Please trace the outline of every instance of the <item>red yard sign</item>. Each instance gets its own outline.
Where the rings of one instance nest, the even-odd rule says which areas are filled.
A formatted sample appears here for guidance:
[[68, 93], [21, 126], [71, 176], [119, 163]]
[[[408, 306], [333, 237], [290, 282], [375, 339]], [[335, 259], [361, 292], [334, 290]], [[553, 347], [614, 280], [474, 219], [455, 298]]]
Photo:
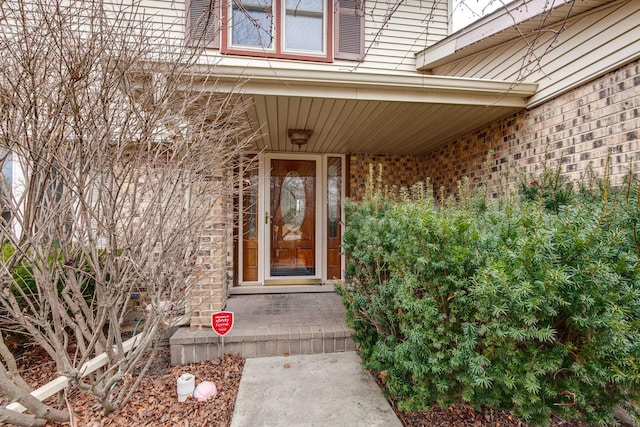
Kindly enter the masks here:
[[212, 328], [218, 335], [223, 336], [227, 334], [232, 328], [234, 319], [233, 312], [226, 311], [223, 311], [212, 314], [211, 323]]

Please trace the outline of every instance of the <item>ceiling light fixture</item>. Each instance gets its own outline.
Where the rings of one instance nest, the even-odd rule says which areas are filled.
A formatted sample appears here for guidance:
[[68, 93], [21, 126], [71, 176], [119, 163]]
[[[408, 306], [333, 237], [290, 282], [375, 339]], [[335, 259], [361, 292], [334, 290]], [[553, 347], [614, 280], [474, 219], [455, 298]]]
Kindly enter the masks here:
[[292, 144], [297, 145], [299, 149], [302, 146], [307, 144], [309, 139], [313, 132], [312, 130], [304, 129], [288, 129], [288, 136]]

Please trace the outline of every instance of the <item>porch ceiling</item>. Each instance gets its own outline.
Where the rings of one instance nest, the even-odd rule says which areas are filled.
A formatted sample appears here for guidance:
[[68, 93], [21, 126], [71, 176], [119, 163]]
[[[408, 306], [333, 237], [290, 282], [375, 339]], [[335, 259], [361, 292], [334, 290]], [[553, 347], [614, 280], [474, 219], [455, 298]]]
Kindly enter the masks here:
[[[233, 66], [219, 64], [213, 67], [194, 68], [194, 74], [204, 76], [211, 91], [236, 93], [252, 101], [247, 119], [262, 136], [256, 140], [255, 150], [341, 154], [362, 152], [373, 153], [421, 154], [448, 143], [457, 138], [490, 122], [525, 108], [527, 99], [535, 93], [538, 85], [533, 83], [427, 75], [420, 73], [380, 73], [328, 69], [292, 69], [284, 67]], [[299, 149], [288, 141], [287, 129], [308, 129], [314, 131], [308, 144]]]
[[[457, 138], [486, 124], [522, 109], [522, 107], [424, 103], [410, 102], [382, 101], [284, 96], [252, 95], [253, 104], [247, 115], [253, 126], [262, 136], [256, 140], [255, 149], [276, 152], [337, 153], [375, 153], [422, 154], [447, 144]], [[288, 141], [287, 129], [309, 129], [313, 131], [308, 144], [299, 148]]]

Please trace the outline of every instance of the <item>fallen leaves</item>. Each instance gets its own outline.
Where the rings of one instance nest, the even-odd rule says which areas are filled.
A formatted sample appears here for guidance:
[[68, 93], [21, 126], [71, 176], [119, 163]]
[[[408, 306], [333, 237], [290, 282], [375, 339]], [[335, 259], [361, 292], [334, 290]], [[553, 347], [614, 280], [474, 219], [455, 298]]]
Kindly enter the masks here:
[[[69, 403], [75, 415], [74, 420], [76, 426], [104, 427], [111, 426], [161, 426], [202, 427], [207, 426], [224, 427], [230, 425], [245, 360], [236, 355], [225, 355], [224, 366], [220, 359], [182, 366], [171, 366], [168, 359], [168, 350], [158, 361], [149, 376], [143, 379], [134, 396], [122, 410], [105, 416], [101, 410], [95, 408], [95, 402], [91, 396], [83, 393], [75, 393], [68, 397]], [[216, 386], [218, 393], [216, 397], [205, 402], [198, 402], [190, 396], [184, 403], [177, 402], [177, 380], [180, 375], [188, 372], [194, 375], [196, 385], [203, 381], [212, 381]], [[48, 422], [47, 426], [55, 425]]]
[[[428, 411], [421, 411], [407, 412], [399, 411], [394, 407], [398, 416], [401, 420], [403, 425], [407, 427], [527, 427], [527, 424], [515, 417], [507, 411], [484, 407], [481, 411], [476, 411], [471, 407], [467, 405], [452, 405], [444, 409], [437, 406]], [[587, 424], [577, 420], [563, 420], [557, 417], [552, 417], [550, 427], [588, 427]]]

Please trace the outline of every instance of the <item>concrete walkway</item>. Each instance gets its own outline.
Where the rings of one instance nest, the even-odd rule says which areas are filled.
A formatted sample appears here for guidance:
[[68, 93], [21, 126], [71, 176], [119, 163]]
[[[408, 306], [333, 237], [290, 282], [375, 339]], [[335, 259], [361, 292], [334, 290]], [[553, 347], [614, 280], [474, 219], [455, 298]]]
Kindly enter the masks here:
[[351, 427], [371, 427], [375, 426], [396, 427], [403, 426], [382, 394], [378, 386], [368, 373], [361, 367], [359, 358], [355, 352], [348, 352], [267, 357], [247, 359], [241, 380], [231, 425], [233, 427], [285, 426], [290, 427], [314, 426]]

